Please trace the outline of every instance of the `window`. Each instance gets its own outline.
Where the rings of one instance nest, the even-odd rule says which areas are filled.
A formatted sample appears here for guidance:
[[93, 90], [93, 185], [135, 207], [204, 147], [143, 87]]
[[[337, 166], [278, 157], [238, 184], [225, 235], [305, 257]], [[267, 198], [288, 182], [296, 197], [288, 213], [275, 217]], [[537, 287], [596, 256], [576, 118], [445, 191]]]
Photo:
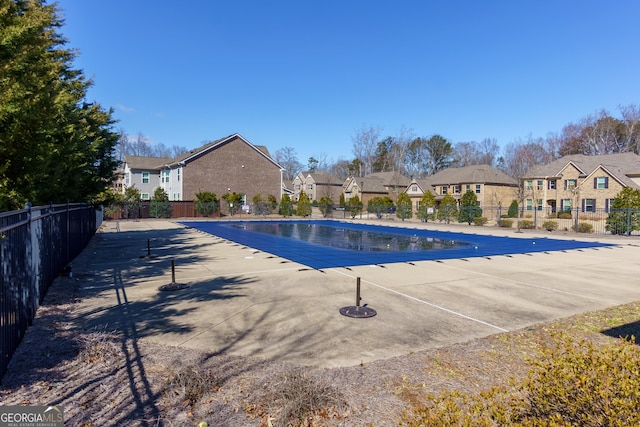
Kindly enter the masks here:
[[595, 199], [583, 199], [583, 206], [582, 208], [583, 212], [595, 212]]
[[467, 184], [465, 190], [468, 191], [470, 190], [470, 184]]
[[313, 190], [313, 184], [308, 184], [307, 187], [308, 190]]
[[296, 184], [295, 186], [295, 190], [298, 191], [300, 190], [300, 184]]
[[169, 183], [170, 173], [170, 171], [168, 170], [162, 170], [161, 173], [161, 183]]
[[150, 199], [149, 194], [150, 193], [141, 193], [141, 199], [144, 200], [148, 200]]
[[441, 193], [442, 195], [446, 195], [448, 191], [448, 186], [442, 186], [441, 189]]
[[417, 185], [413, 185], [412, 188], [412, 190], [411, 191], [415, 193], [416, 192], [418, 191]]
[[454, 188], [454, 194], [460, 194], [461, 190], [461, 186], [459, 185], [455, 185]]
[[605, 199], [605, 208], [606, 212], [610, 212], [612, 210], [614, 199], [612, 198], [608, 198], [610, 199]]
[[480, 194], [481, 190], [481, 186], [480, 184], [476, 184], [475, 187], [475, 192], [476, 194]]
[[569, 211], [573, 208], [572, 207], [571, 199], [562, 199], [561, 204], [561, 210], [564, 211]]
[[536, 190], [540, 191], [543, 190], [543, 180], [537, 180]]
[[597, 177], [595, 178], [594, 179], [594, 188], [599, 189], [604, 189], [608, 188], [608, 177]]
[[533, 186], [533, 182], [532, 180], [528, 180], [525, 182], [525, 186], [526, 190], [532, 190]]
[[575, 179], [566, 179], [564, 182], [565, 186], [564, 187], [565, 190], [572, 190], [576, 188], [577, 184], [577, 180]]
[[555, 190], [556, 188], [556, 180], [549, 180], [548, 183], [548, 189], [551, 190]]
[[531, 210], [533, 209], [533, 203], [532, 199], [527, 199], [526, 202], [526, 210], [530, 211]]
[[180, 180], [181, 169], [177, 169], [177, 181], [181, 181]]
[[148, 184], [149, 182], [149, 172], [142, 172], [142, 183], [144, 184]]
[[543, 201], [542, 199], [538, 199], [537, 202], [537, 210], [540, 211], [543, 209]]

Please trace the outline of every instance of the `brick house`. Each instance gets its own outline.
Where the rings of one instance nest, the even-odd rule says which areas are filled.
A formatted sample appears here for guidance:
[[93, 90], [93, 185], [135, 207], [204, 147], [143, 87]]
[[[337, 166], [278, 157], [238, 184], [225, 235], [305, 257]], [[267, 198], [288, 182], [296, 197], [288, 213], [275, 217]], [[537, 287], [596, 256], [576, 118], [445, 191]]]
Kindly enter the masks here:
[[343, 191], [346, 203], [352, 197], [357, 195], [363, 204], [367, 205], [370, 200], [376, 197], [382, 197], [386, 196], [393, 200], [396, 204], [399, 193], [403, 191], [410, 182], [410, 178], [396, 172], [379, 172], [370, 174], [364, 177], [348, 177], [343, 184]]
[[264, 199], [270, 194], [280, 200], [283, 190], [282, 167], [272, 159], [266, 147], [253, 145], [239, 134], [234, 134], [208, 143], [176, 158], [165, 158], [125, 156], [125, 186], [135, 185], [145, 197], [149, 198], [157, 187], [163, 188], [171, 200], [194, 200], [197, 192], [212, 191], [220, 198], [223, 194], [236, 192], [243, 195], [245, 203], [251, 203], [255, 194], [261, 194]]
[[624, 187], [640, 188], [640, 156], [633, 153], [616, 153], [616, 154], [592, 156], [580, 155], [569, 155], [542, 166], [535, 166], [528, 171], [522, 179], [525, 210], [545, 210], [551, 212], [564, 211], [578, 209], [583, 212], [609, 211], [612, 201]]
[[292, 183], [293, 192], [292, 201], [298, 201], [302, 191], [304, 191], [311, 201], [318, 201], [323, 197], [329, 197], [336, 205], [339, 201], [339, 197], [342, 192], [343, 181], [331, 174], [319, 172], [300, 172], [294, 179]]
[[449, 193], [459, 203], [463, 194], [470, 190], [474, 192], [477, 198], [479, 205], [483, 210], [483, 215], [489, 219], [497, 218], [499, 211], [499, 207], [505, 206], [505, 212], [511, 202], [516, 198], [518, 186], [517, 180], [488, 165], [473, 165], [457, 168], [447, 168], [425, 179], [413, 179], [404, 191], [408, 194], [412, 201], [414, 212], [418, 212], [420, 205], [420, 200], [426, 191], [430, 191], [435, 197], [437, 204]]

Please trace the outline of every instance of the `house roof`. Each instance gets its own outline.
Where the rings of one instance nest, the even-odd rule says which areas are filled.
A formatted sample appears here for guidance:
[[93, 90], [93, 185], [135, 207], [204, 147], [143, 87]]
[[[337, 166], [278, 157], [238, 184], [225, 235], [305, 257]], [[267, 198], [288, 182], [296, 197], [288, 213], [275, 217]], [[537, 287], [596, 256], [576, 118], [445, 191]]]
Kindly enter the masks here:
[[344, 181], [333, 175], [328, 173], [322, 172], [302, 172], [301, 175], [305, 178], [311, 175], [317, 186], [318, 184], [333, 185], [342, 185]]
[[566, 166], [570, 164], [576, 167], [580, 172], [580, 176], [584, 178], [591, 174], [592, 172], [601, 167], [607, 171], [624, 184], [636, 188], [639, 186], [628, 177], [640, 175], [640, 156], [630, 153], [618, 153], [606, 155], [589, 156], [580, 154], [565, 156], [546, 165], [535, 166], [528, 171], [523, 178], [533, 178], [560, 177], [562, 171]]
[[130, 169], [141, 170], [160, 170], [165, 165], [171, 163], [174, 159], [167, 157], [159, 157], [137, 156], [125, 155], [124, 161]]
[[473, 165], [457, 168], [447, 168], [427, 178], [427, 182], [432, 185], [462, 184], [469, 183], [496, 184], [499, 185], [517, 185], [517, 181], [513, 178], [502, 172], [488, 165]]
[[185, 163], [207, 152], [236, 138], [238, 138], [247, 144], [279, 168], [283, 168], [274, 160], [272, 158], [268, 150], [265, 146], [258, 146], [254, 145], [248, 141], [239, 134], [236, 133], [207, 143], [184, 154], [173, 159], [170, 163], [172, 165], [176, 165], [180, 163]]

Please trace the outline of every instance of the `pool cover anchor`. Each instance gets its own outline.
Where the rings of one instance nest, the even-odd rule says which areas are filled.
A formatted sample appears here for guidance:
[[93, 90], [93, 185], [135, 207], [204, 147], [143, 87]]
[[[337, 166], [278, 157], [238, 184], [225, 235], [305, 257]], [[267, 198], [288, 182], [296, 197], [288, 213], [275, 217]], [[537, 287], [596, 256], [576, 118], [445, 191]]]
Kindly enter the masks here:
[[360, 291], [361, 287], [361, 278], [357, 276], [356, 287], [356, 305], [344, 307], [339, 310], [340, 314], [348, 317], [359, 318], [367, 318], [375, 316], [377, 314], [376, 310], [369, 307], [365, 304], [364, 306], [360, 306], [361, 299], [361, 295]]
[[172, 282], [168, 284], [159, 286], [157, 290], [164, 291], [172, 291], [184, 289], [188, 288], [189, 286], [188, 284], [180, 283], [176, 283], [175, 276], [175, 260], [171, 260]]

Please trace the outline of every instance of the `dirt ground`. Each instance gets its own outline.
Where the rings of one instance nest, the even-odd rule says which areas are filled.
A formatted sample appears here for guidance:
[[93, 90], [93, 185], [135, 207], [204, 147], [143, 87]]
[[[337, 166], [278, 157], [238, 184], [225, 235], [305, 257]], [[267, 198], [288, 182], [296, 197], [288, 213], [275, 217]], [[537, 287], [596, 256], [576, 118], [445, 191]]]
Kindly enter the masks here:
[[284, 363], [271, 363], [263, 360], [179, 349], [174, 347], [157, 345], [143, 340], [123, 339], [107, 330], [86, 332], [77, 330], [70, 320], [79, 303], [80, 294], [77, 280], [61, 276], [51, 287], [33, 325], [29, 328], [2, 381], [0, 392], [0, 405], [63, 405], [66, 426], [194, 426], [205, 420], [211, 426], [267, 426], [290, 425], [328, 426], [396, 426], [402, 413], [420, 405], [429, 396], [449, 389], [475, 393], [523, 376], [528, 368], [527, 359], [534, 357], [555, 331], [562, 331], [592, 340], [606, 340], [638, 333], [640, 303], [632, 303], [601, 311], [578, 315], [555, 323], [538, 325], [514, 332], [495, 335], [465, 343], [344, 368], [310, 369]]

